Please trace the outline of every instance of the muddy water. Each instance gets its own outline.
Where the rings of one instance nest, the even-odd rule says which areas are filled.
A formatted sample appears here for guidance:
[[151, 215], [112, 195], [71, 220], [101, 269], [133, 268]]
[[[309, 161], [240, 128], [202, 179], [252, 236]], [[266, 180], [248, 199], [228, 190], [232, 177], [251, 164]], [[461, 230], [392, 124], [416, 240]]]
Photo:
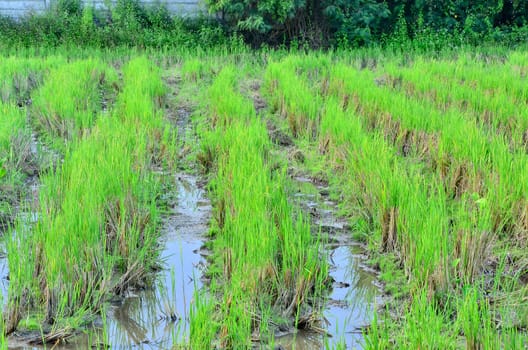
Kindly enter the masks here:
[[204, 236], [207, 232], [211, 209], [210, 203], [206, 198], [203, 190], [198, 187], [197, 178], [189, 175], [180, 174], [175, 177], [177, 189], [177, 200], [170, 214], [165, 220], [164, 226], [167, 233], [165, 237], [164, 246], [161, 256], [167, 268], [160, 276], [157, 287], [154, 291], [132, 294], [118, 304], [111, 307], [106, 324], [108, 344], [113, 348], [131, 348], [166, 349], [171, 348], [174, 343], [184, 341], [189, 335], [189, 315], [195, 291], [201, 288], [203, 284], [201, 279], [205, 261], [202, 250]]
[[[205, 261], [203, 245], [210, 218], [211, 206], [200, 186], [196, 177], [178, 173], [174, 178], [177, 195], [172, 208], [164, 220], [163, 230], [165, 231], [161, 257], [164, 263], [165, 269], [159, 273], [155, 289], [148, 291], [132, 291], [124, 298], [115, 299], [107, 308], [106, 317], [97, 321], [93, 330], [87, 330], [87, 333], [70, 340], [68, 344], [54, 348], [68, 349], [89, 348], [96, 346], [118, 349], [171, 349], [175, 343], [185, 342], [189, 334], [189, 315], [195, 291], [201, 288], [203, 284], [201, 279]], [[8, 274], [7, 260], [0, 249], [0, 291], [6, 301], [8, 282], [6, 278]], [[8, 339], [9, 349], [39, 349], [28, 345], [23, 335], [21, 337]], [[28, 338], [35, 338], [32, 333]]]
[[0, 246], [0, 303], [1, 309], [2, 311], [7, 298], [8, 288], [8, 264], [5, 249], [3, 243]]
[[[174, 179], [177, 192], [177, 198], [163, 225], [165, 231], [162, 254], [166, 269], [160, 273], [157, 287], [150, 291], [130, 292], [125, 299], [115, 300], [108, 308], [105, 319], [99, 321], [98, 329], [75, 339], [62, 349], [88, 348], [99, 345], [117, 349], [171, 349], [175, 343], [185, 342], [189, 334], [189, 313], [192, 306], [194, 292], [204, 286], [201, 279], [205, 260], [203, 247], [211, 210], [211, 206], [195, 177], [178, 173]], [[297, 178], [298, 188], [294, 198], [312, 217], [314, 230], [328, 236], [328, 243], [325, 248], [330, 264], [330, 274], [333, 280], [333, 287], [327, 298], [323, 312], [325, 322], [321, 325], [327, 335], [302, 331], [276, 337], [274, 349], [286, 349], [309, 350], [341, 347], [348, 349], [361, 348], [363, 342], [362, 329], [370, 323], [376, 305], [382, 302], [377, 296], [382, 294], [376, 283], [376, 276], [366, 270], [363, 264], [365, 258], [362, 248], [351, 240], [352, 233], [346, 221], [336, 217], [337, 205], [328, 199], [326, 188], [311, 183], [308, 179]], [[4, 254], [0, 253], [0, 292], [7, 296], [7, 262]], [[22, 343], [9, 339], [9, 349], [31, 349]]]
[[332, 289], [327, 298], [323, 312], [324, 320], [322, 326], [326, 334], [301, 331], [277, 338], [275, 348], [304, 350], [343, 348], [349, 349], [362, 348], [364, 343], [362, 330], [369, 325], [374, 314], [376, 306], [382, 303], [381, 290], [374, 273], [370, 272], [364, 263], [366, 256], [363, 248], [352, 240], [352, 232], [346, 220], [337, 217], [337, 203], [328, 199], [328, 188], [315, 184], [309, 178], [297, 177], [295, 181], [298, 187], [294, 196], [295, 200], [307, 212], [311, 214], [315, 234], [328, 235], [328, 243], [324, 248], [328, 256], [330, 268], [330, 275], [333, 281]]

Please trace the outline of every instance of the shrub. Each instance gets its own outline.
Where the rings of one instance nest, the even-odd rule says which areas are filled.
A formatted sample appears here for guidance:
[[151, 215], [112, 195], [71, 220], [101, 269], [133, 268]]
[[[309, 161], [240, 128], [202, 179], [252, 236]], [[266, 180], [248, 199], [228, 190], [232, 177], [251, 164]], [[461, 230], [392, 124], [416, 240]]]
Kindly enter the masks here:
[[336, 0], [315, 1], [311, 0], [289, 0], [285, 1], [269, 0], [254, 2], [250, 2], [243, 0], [207, 0], [210, 12], [219, 14], [226, 26], [232, 30], [239, 31], [250, 41], [255, 44], [263, 42], [274, 44], [299, 40], [306, 41], [315, 46], [321, 46], [330, 39], [334, 44], [338, 40], [359, 43], [370, 43], [380, 31], [381, 20], [389, 16], [389, 12], [385, 3], [374, 0], [358, 0], [354, 1]]
[[144, 6], [137, 0], [119, 0], [113, 5], [109, 4], [109, 9], [97, 9], [92, 6], [84, 6], [80, 0], [58, 0], [47, 12], [40, 14], [34, 13], [22, 18], [16, 19], [0, 16], [0, 48], [37, 47], [54, 47], [62, 45], [103, 48], [121, 46], [160, 47], [192, 47], [199, 46], [208, 47], [227, 43], [225, 33], [217, 22], [204, 17], [184, 18], [172, 16], [164, 6]]

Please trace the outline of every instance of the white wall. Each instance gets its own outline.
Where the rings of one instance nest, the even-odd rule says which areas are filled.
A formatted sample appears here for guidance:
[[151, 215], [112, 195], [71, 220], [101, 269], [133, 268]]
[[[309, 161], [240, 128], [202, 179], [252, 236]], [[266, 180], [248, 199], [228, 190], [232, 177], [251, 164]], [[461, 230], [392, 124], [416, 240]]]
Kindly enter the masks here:
[[[0, 0], [0, 14], [15, 17], [23, 16], [32, 12], [38, 13], [43, 11], [50, 6], [54, 0]], [[140, 0], [140, 3], [146, 6], [155, 6], [162, 4], [172, 13], [176, 15], [187, 16], [196, 14], [200, 12], [206, 12], [205, 5], [203, 0]], [[82, 0], [85, 6], [93, 5], [97, 8], [105, 8], [106, 1], [102, 0]], [[111, 0], [110, 3], [115, 3], [115, 0]]]
[[46, 7], [48, 3], [44, 0], [0, 0], [0, 14], [9, 16], [18, 17], [31, 12], [42, 12]]

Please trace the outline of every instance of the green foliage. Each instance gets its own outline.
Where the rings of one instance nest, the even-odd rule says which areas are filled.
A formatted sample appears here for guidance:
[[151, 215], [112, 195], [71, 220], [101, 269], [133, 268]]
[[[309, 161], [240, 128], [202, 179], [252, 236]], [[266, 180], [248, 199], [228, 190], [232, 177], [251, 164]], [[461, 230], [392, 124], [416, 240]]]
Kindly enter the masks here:
[[[244, 32], [248, 38], [261, 40], [275, 44], [281, 40], [309, 39], [315, 44], [320, 45], [329, 38], [338, 39], [342, 41], [358, 43], [369, 43], [380, 30], [381, 20], [389, 16], [389, 12], [385, 3], [374, 0], [357, 0], [353, 1], [337, 0], [327, 0], [320, 3], [315, 1], [297, 0], [280, 1], [272, 0], [253, 2], [242, 0], [225, 1], [221, 0], [207, 0], [210, 12], [222, 14], [226, 24], [233, 30]], [[262, 34], [267, 34], [266, 38]]]
[[399, 45], [413, 39], [426, 48], [436, 48], [447, 44], [460, 36], [474, 45], [484, 40], [505, 40], [503, 33], [508, 33], [513, 28], [524, 25], [528, 17], [528, 12], [523, 2], [510, 0], [500, 1], [483, 0], [475, 2], [464, 0], [417, 1], [403, 0], [327, 0], [323, 1], [297, 0], [281, 1], [271, 0], [255, 2], [243, 0], [208, 0], [209, 10], [213, 13], [221, 14], [225, 24], [230, 30], [242, 32], [253, 44], [267, 43], [278, 44], [305, 41], [314, 46], [326, 46], [330, 44], [353, 46], [377, 43], [384, 36], [389, 43]]
[[174, 16], [161, 4], [143, 6], [140, 0], [129, 0], [105, 1], [106, 9], [97, 9], [78, 0], [57, 0], [47, 13], [30, 15], [22, 19], [0, 18], [0, 47], [77, 45], [101, 47], [127, 46], [148, 47], [209, 47], [228, 43], [226, 33], [235, 34], [236, 39], [240, 33], [247, 42], [257, 47], [263, 44], [320, 47], [340, 46], [347, 47], [384, 43], [400, 49], [410, 48], [409, 44], [418, 49], [440, 49], [446, 46], [469, 44], [475, 45], [483, 42], [518, 43], [525, 42], [528, 34], [524, 27], [528, 19], [528, 6], [525, 1], [513, 0], [480, 0], [475, 2], [467, 0], [412, 1], [408, 0], [289, 0], [285, 1], [271, 0], [258, 1], [240, 0], [205, 0], [211, 17], [200, 16], [184, 18]]
[[409, 33], [413, 37], [417, 36], [426, 29], [430, 34], [438, 31], [442, 32], [446, 40], [452, 40], [446, 34], [467, 38], [474, 43], [485, 38], [489, 40], [496, 31], [507, 31], [511, 28], [523, 26], [528, 18], [528, 13], [525, 1], [507, 0], [500, 1], [488, 0], [471, 1], [467, 0], [412, 1], [406, 0], [387, 0], [387, 5], [392, 15], [388, 18], [384, 25], [388, 28], [396, 29], [400, 12], [404, 15], [405, 19], [409, 26]]
[[207, 0], [210, 12], [222, 12], [227, 20], [227, 23], [231, 26], [244, 31], [256, 31], [261, 33], [265, 33], [284, 25], [286, 21], [293, 18], [299, 9], [305, 5], [305, 1], [287, 0], [288, 1], [270, 0], [260, 1], [256, 2], [244, 0], [235, 0], [231, 1], [217, 0]]
[[390, 13], [387, 7], [386, 3], [373, 0], [357, 0], [353, 1], [339, 0], [327, 0], [322, 2], [324, 16], [332, 37], [343, 40], [349, 43], [363, 44], [372, 42], [381, 32], [381, 24], [383, 19], [389, 17]]
[[182, 47], [187, 48], [200, 46], [205, 47], [220, 46], [230, 42], [218, 23], [207, 17], [199, 16], [188, 18], [175, 17], [163, 6], [142, 6], [138, 0], [120, 0], [113, 4], [109, 2], [108, 9], [97, 9], [90, 5], [83, 6], [79, 0], [63, 0], [58, 2], [48, 11], [42, 14], [32, 14], [22, 18], [16, 19], [5, 17], [0, 17], [0, 49], [4, 49], [24, 47], [53, 47], [65, 45], [103, 48], [121, 46], [150, 47], [162, 48], [167, 47]]

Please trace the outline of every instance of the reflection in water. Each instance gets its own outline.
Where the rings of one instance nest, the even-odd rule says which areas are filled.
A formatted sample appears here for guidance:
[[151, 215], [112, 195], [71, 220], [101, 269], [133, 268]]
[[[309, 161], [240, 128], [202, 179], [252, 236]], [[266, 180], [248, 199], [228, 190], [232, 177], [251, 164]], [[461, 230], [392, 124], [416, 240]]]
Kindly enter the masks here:
[[290, 334], [276, 338], [275, 340], [276, 348], [280, 349], [291, 350], [291, 349], [298, 350], [305, 350], [324, 349], [324, 339], [320, 334], [311, 332], [299, 331], [294, 334]]
[[328, 256], [330, 267], [329, 273], [334, 281], [332, 290], [327, 297], [323, 313], [326, 336], [311, 332], [299, 332], [275, 339], [276, 348], [303, 350], [342, 348], [346, 349], [363, 348], [363, 338], [362, 329], [370, 324], [373, 313], [376, 295], [381, 293], [376, 286], [376, 276], [361, 268], [360, 263], [363, 256], [363, 250], [351, 240], [352, 234], [345, 220], [335, 217], [337, 210], [337, 204], [327, 199], [322, 193], [328, 194], [328, 189], [320, 186], [315, 186], [308, 178], [296, 178], [298, 191], [294, 196], [299, 205], [312, 214], [314, 229], [328, 235], [330, 243], [326, 245], [325, 249]]
[[374, 310], [373, 306], [375, 294], [379, 292], [374, 284], [375, 277], [361, 269], [358, 262], [358, 255], [360, 252], [360, 248], [356, 246], [342, 246], [333, 250], [330, 254], [330, 261], [333, 266], [330, 273], [336, 282], [328, 301], [326, 309], [324, 311], [324, 316], [328, 323], [327, 330], [332, 337], [329, 339], [329, 343], [334, 345], [341, 344], [345, 344], [347, 349], [359, 348], [363, 343], [362, 328], [370, 324]]
[[[114, 309], [108, 327], [109, 334], [122, 338], [117, 342], [121, 344], [142, 344], [147, 338], [147, 330], [145, 326], [134, 320], [131, 316], [140, 314], [139, 309], [143, 306], [148, 310], [148, 302], [151, 298], [146, 298], [147, 305], [142, 305], [141, 300], [136, 297], [129, 297], [124, 300], [122, 305]], [[148, 320], [141, 319], [142, 324], [143, 323]]]
[[200, 251], [203, 245], [203, 236], [207, 231], [211, 208], [203, 190], [198, 188], [196, 178], [188, 175], [179, 175], [177, 182], [177, 203], [165, 223], [166, 236], [161, 257], [168, 269], [159, 275], [157, 287], [154, 291], [142, 291], [135, 295], [130, 295], [122, 301], [120, 305], [113, 306], [106, 321], [107, 343], [113, 348], [141, 348], [170, 349], [174, 343], [184, 341], [189, 336], [189, 315], [194, 293], [203, 286], [201, 281], [203, 261]]
[[[4, 307], [7, 302], [9, 281], [9, 266], [7, 256], [7, 251], [6, 246], [10, 237], [16, 237], [16, 232], [10, 228], [4, 231], [0, 231], [0, 302], [1, 310], [4, 310]], [[28, 206], [27, 210], [20, 210], [17, 214], [16, 224], [28, 229], [38, 221], [38, 213], [33, 211]], [[34, 197], [37, 192], [37, 188], [35, 184], [31, 185], [31, 190]]]
[[276, 338], [275, 343], [280, 349], [291, 350], [332, 349], [336, 348], [349, 349], [361, 349], [363, 345], [362, 328], [370, 324], [374, 309], [374, 300], [379, 291], [375, 284], [375, 276], [364, 271], [359, 265], [359, 257], [362, 251], [360, 247], [352, 245], [336, 247], [328, 253], [331, 266], [330, 274], [335, 281], [332, 291], [329, 295], [323, 314], [325, 321], [327, 336], [311, 332], [300, 331], [296, 333]]
[[8, 291], [8, 262], [4, 250], [4, 246], [2, 243], [0, 246], [0, 302], [1, 310], [3, 310], [5, 303], [7, 299]]
[[[68, 349], [109, 348], [116, 349], [171, 349], [175, 343], [184, 342], [189, 334], [189, 315], [194, 293], [203, 286], [201, 281], [203, 260], [200, 254], [210, 218], [211, 206], [205, 195], [204, 191], [198, 188], [196, 178], [188, 175], [179, 175], [176, 180], [177, 192], [177, 201], [164, 223], [165, 238], [161, 257], [167, 268], [159, 273], [156, 288], [150, 290], [131, 292], [123, 299], [117, 300], [107, 308], [105, 315], [99, 324], [64, 345], [54, 345], [53, 348]], [[0, 250], [0, 292], [3, 300], [7, 299], [8, 275], [7, 260]], [[34, 347], [28, 347], [23, 339], [9, 339], [9, 349], [39, 349]]]

